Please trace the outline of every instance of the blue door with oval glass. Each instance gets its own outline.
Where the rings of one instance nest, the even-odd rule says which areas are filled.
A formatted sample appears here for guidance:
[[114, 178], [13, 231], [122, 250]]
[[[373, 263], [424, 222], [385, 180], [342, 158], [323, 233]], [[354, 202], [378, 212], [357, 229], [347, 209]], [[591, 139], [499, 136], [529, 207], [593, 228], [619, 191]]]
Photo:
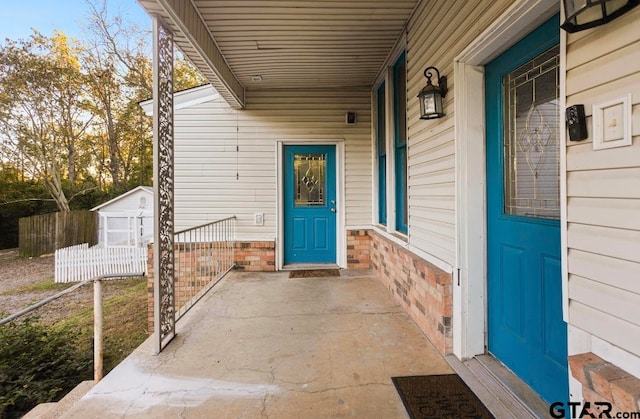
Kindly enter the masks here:
[[562, 296], [560, 250], [560, 166], [559, 130], [561, 125], [559, 103], [559, 19], [556, 15], [485, 67], [487, 127], [487, 216], [488, 350], [524, 381], [549, 403], [567, 400], [568, 390], [566, 325], [562, 318]]
[[336, 263], [336, 166], [335, 145], [297, 145], [284, 147], [283, 181], [284, 185], [284, 264], [313, 263]]

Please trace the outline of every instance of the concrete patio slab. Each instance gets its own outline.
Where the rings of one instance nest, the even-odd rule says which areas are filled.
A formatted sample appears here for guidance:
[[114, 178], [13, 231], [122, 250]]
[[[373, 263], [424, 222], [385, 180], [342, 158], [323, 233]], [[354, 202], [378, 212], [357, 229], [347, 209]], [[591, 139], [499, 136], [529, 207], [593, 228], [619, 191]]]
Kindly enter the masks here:
[[370, 271], [342, 271], [342, 277], [289, 279], [288, 272], [268, 273], [233, 273], [223, 280], [178, 322], [176, 337], [160, 355], [153, 355], [153, 342], [149, 339], [83, 397], [63, 418], [303, 418], [351, 417], [370, 418], [406, 418], [407, 414], [391, 381], [391, 376], [452, 373], [449, 365]]

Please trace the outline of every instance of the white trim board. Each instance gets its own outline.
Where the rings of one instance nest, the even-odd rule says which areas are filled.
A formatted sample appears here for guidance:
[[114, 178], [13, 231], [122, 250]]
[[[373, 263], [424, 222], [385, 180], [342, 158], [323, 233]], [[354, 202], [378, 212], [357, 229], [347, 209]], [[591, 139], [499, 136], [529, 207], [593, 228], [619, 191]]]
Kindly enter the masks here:
[[[210, 83], [206, 85], [200, 86], [177, 92], [174, 93], [174, 110], [178, 110], [210, 101], [223, 100], [220, 95]], [[153, 99], [147, 100], [139, 103], [145, 113], [149, 116], [153, 116]]]
[[456, 357], [463, 360], [485, 353], [486, 331], [486, 205], [484, 78], [484, 66], [558, 11], [560, 6], [558, 0], [517, 0], [499, 18], [468, 45], [454, 60], [454, 85], [456, 156], [456, 267], [459, 278], [454, 277], [453, 294], [453, 352]]
[[[105, 207], [109, 206], [114, 203], [119, 201], [139, 191], [145, 192], [151, 196], [151, 202], [153, 199], [153, 188], [149, 186], [138, 186], [108, 201], [98, 205], [91, 209], [91, 211], [98, 211]], [[147, 204], [150, 205], [150, 203]]]
[[398, 237], [398, 235], [387, 231], [384, 226], [378, 225], [374, 225], [371, 229], [382, 237], [400, 247], [405, 249], [440, 269], [448, 274], [453, 274], [453, 267], [448, 263], [436, 257], [413, 246], [406, 241], [406, 236]]

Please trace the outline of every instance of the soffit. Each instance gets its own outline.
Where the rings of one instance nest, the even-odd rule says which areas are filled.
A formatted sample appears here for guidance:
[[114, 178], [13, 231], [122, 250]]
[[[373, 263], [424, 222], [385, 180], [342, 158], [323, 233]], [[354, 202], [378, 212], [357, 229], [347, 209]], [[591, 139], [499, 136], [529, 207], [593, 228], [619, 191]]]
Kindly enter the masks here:
[[[327, 0], [321, 1], [299, 0], [193, 0], [189, 3], [196, 9], [236, 80], [246, 89], [370, 86], [379, 69], [402, 32], [418, 0]], [[198, 30], [193, 23], [184, 21], [185, 25], [170, 25], [176, 36], [176, 42], [184, 53], [209, 77], [206, 60], [201, 58], [189, 39], [182, 31]], [[150, 14], [157, 13], [166, 20], [172, 17], [157, 6], [167, 0], [138, 0]], [[251, 80], [256, 76], [261, 76], [262, 81]]]

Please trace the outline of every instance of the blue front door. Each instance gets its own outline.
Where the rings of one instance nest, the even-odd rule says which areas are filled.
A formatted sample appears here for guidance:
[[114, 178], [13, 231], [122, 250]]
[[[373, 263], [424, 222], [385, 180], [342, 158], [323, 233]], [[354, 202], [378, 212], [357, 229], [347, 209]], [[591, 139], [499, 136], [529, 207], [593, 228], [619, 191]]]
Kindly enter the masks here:
[[560, 155], [559, 130], [561, 125], [558, 95], [559, 65], [559, 20], [557, 15], [486, 66], [487, 160], [487, 212], [488, 244], [487, 264], [488, 286], [488, 350], [531, 387], [549, 403], [568, 400], [567, 347], [566, 325], [562, 319], [562, 295], [561, 291], [559, 163]]
[[284, 192], [284, 264], [305, 263], [336, 263], [336, 167], [335, 146], [331, 145], [284, 146], [284, 168], [283, 172]]

